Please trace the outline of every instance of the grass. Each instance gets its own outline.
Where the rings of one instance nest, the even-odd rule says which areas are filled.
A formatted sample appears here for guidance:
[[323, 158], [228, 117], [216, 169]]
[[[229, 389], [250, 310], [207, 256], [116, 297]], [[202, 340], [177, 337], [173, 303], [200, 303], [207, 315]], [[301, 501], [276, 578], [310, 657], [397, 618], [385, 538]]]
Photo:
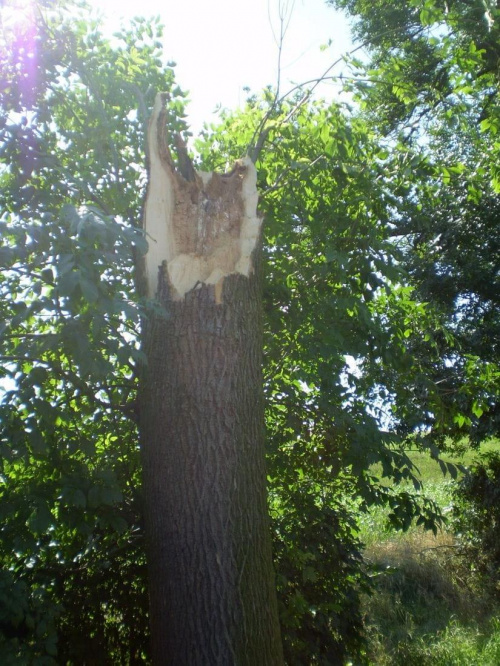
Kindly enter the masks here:
[[[500, 450], [500, 441], [494, 438], [491, 438], [482, 443], [478, 451], [469, 448], [467, 443], [464, 439], [462, 446], [459, 446], [457, 454], [443, 455], [442, 457], [445, 462], [450, 462], [465, 466], [470, 466], [481, 452], [481, 454], [491, 451], [496, 451]], [[412, 461], [418, 469], [421, 477], [424, 482], [442, 482], [443, 476], [439, 464], [431, 458], [429, 454], [419, 451], [415, 451], [410, 454]], [[449, 476], [444, 478], [450, 478]]]
[[[376, 593], [364, 598], [365, 625], [368, 644], [365, 663], [378, 666], [496, 666], [500, 663], [500, 606], [490, 596], [484, 585], [475, 575], [471, 562], [464, 559], [453, 534], [446, 528], [435, 535], [418, 527], [411, 527], [406, 533], [395, 532], [386, 524], [387, 511], [378, 508], [361, 519], [361, 537], [365, 544], [365, 558], [371, 567]], [[412, 459], [419, 469], [424, 486], [424, 494], [434, 499], [446, 515], [452, 505], [452, 490], [456, 481], [443, 475], [438, 464], [425, 454], [411, 453]], [[466, 451], [459, 457], [450, 458], [451, 462], [467, 466], [477, 457], [477, 452]], [[491, 440], [481, 447], [481, 452], [500, 449], [499, 440]]]
[[[361, 515], [359, 522], [361, 530], [360, 537], [366, 548], [370, 548], [372, 545], [387, 541], [394, 542], [405, 541], [412, 538], [414, 534], [420, 534], [425, 533], [423, 529], [415, 526], [411, 527], [408, 532], [395, 532], [393, 528], [387, 522], [388, 509], [383, 507], [376, 507], [368, 513]], [[450, 510], [452, 498], [452, 490], [454, 483], [447, 476], [442, 478], [441, 482], [435, 481], [428, 481], [424, 483], [423, 495], [434, 500], [441, 509], [445, 517]], [[407, 486], [409, 490], [412, 487]]]
[[489, 635], [485, 636], [478, 628], [465, 627], [455, 621], [451, 622], [442, 635], [436, 640], [428, 643], [423, 640], [417, 641], [413, 647], [407, 650], [405, 661], [409, 666], [413, 663], [423, 666], [452, 666], [457, 665], [498, 666], [500, 662], [500, 618], [494, 616], [489, 623]]

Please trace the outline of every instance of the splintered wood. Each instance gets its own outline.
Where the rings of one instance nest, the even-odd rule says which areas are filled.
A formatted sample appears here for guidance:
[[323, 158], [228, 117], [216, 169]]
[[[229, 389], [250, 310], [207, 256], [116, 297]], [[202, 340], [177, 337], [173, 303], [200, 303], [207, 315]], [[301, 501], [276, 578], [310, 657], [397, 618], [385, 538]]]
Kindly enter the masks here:
[[215, 301], [221, 303], [224, 277], [234, 273], [249, 276], [252, 271], [252, 253], [259, 239], [262, 220], [257, 214], [256, 169], [249, 158], [237, 161], [232, 171], [226, 174], [199, 172], [180, 164], [180, 155], [177, 167], [172, 158], [167, 141], [166, 111], [167, 95], [160, 93], [156, 98], [148, 131], [149, 159], [149, 179], [144, 211], [144, 225], [149, 246], [146, 258], [146, 273], [149, 298], [157, 293], [159, 269], [163, 270], [171, 288], [171, 299], [180, 301], [187, 292], [202, 284], [214, 285]]

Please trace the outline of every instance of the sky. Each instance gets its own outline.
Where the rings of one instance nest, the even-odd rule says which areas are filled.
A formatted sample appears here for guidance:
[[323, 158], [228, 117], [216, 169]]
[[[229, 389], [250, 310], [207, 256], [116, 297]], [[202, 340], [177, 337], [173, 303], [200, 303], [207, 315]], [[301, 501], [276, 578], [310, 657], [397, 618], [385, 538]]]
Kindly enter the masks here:
[[[91, 0], [92, 4], [107, 16], [106, 23], [110, 30], [117, 29], [121, 19], [127, 20], [139, 12], [144, 16], [160, 15], [165, 27], [164, 45], [166, 58], [177, 63], [175, 70], [177, 83], [189, 93], [188, 121], [195, 133], [201, 129], [203, 122], [215, 122], [214, 110], [221, 107], [233, 109], [244, 103], [247, 95], [243, 88], [249, 87], [252, 92], [258, 92], [267, 85], [276, 85], [278, 72], [279, 38], [281, 26], [280, 13], [284, 18], [285, 32], [281, 57], [281, 91], [286, 92], [295, 84], [319, 77], [337, 59], [352, 48], [347, 19], [329, 7], [324, 0], [193, 0]], [[338, 93], [338, 86], [330, 83], [322, 86], [318, 95], [332, 100]], [[330, 46], [322, 51], [320, 47], [330, 42]], [[340, 74], [342, 67], [338, 66], [335, 71]]]

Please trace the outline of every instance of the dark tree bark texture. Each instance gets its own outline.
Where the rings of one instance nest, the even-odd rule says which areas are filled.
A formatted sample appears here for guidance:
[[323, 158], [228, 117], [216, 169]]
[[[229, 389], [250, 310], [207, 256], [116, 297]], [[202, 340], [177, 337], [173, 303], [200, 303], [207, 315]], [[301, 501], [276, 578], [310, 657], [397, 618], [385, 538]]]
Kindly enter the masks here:
[[265, 485], [263, 404], [261, 366], [262, 345], [258, 261], [260, 221], [256, 214], [255, 176], [251, 162], [240, 161], [229, 175], [201, 174], [174, 166], [165, 137], [165, 99], [159, 95], [149, 128], [150, 178], [144, 213], [146, 229], [156, 247], [145, 257], [149, 288], [161, 304], [145, 321], [144, 344], [147, 360], [140, 396], [140, 425], [144, 472], [145, 511], [149, 558], [153, 664], [184, 666], [283, 664], [278, 620]]

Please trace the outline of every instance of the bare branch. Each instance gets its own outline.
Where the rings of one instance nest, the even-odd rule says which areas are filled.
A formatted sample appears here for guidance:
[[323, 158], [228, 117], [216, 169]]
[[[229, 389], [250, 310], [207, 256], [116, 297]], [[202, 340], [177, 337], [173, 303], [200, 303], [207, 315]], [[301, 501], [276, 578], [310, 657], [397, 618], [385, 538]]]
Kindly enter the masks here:
[[[323, 82], [336, 78], [343, 79], [343, 75], [334, 76], [329, 73], [340, 63], [371, 44], [371, 40], [365, 40], [365, 41], [347, 53], [338, 58], [318, 77], [295, 85], [280, 97], [278, 87], [274, 98], [270, 107], [257, 127], [248, 146], [246, 154], [251, 158], [254, 163], [257, 161], [263, 146], [267, 138], [267, 133], [262, 140], [261, 136], [275, 109], [281, 105], [288, 97], [297, 92], [312, 84], [311, 88], [307, 90], [298, 102], [287, 115], [278, 125], [279, 127], [288, 122], [311, 97], [315, 89]], [[388, 34], [396, 31], [392, 29], [380, 33], [377, 36]], [[426, 29], [422, 27], [418, 32], [422, 32]]]

